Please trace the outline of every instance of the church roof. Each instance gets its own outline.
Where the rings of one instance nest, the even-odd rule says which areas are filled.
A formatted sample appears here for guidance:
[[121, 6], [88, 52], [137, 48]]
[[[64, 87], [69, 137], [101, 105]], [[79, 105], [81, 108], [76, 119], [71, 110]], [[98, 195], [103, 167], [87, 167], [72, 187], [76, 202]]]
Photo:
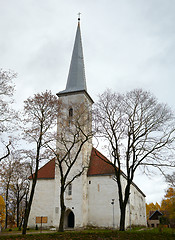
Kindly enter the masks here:
[[83, 56], [83, 52], [80, 27], [80, 22], [78, 22], [78, 25], [76, 33], [75, 41], [73, 49], [72, 57], [69, 71], [66, 88], [65, 90], [58, 93], [58, 95], [72, 92], [83, 91], [87, 91], [85, 73], [84, 60]]
[[[54, 179], [55, 177], [55, 159], [53, 159], [51, 160], [38, 170], [38, 175], [37, 179]], [[31, 180], [32, 178], [32, 174], [29, 178]]]
[[[110, 175], [114, 174], [114, 170], [112, 166], [109, 164], [105, 162], [106, 161], [110, 161], [108, 159], [97, 150], [94, 148], [92, 148], [89, 167], [88, 172], [88, 176], [99, 175]], [[53, 159], [51, 160], [38, 170], [38, 179], [54, 179], [55, 177], [55, 159]], [[32, 176], [30, 176], [29, 179], [32, 179]], [[102, 159], [106, 160], [105, 161], [102, 160]]]
[[86, 80], [85, 73], [84, 59], [83, 54], [83, 50], [81, 37], [80, 22], [80, 17], [78, 20], [78, 24], [76, 34], [73, 50], [70, 67], [67, 82], [66, 89], [57, 93], [57, 95], [58, 97], [72, 94], [78, 94], [82, 93], [86, 95], [93, 104], [93, 101], [89, 94], [87, 92]]
[[[90, 159], [90, 161], [87, 175], [90, 176], [102, 176], [113, 175], [115, 174], [114, 169], [111, 165], [107, 163], [109, 160], [95, 148], [92, 148]], [[53, 159], [51, 160], [38, 170], [38, 178], [36, 179], [54, 179], [55, 177], [55, 159]], [[145, 195], [137, 186], [133, 181], [132, 184], [144, 197]], [[123, 177], [127, 178], [126, 177], [124, 173], [122, 173]], [[28, 178], [31, 180], [32, 179], [32, 175]]]
[[112, 175], [116, 172], [114, 172], [114, 169], [110, 164], [106, 163], [110, 161], [96, 149], [94, 148], [92, 148], [92, 150], [91, 154], [89, 167], [88, 172], [88, 176], [99, 175]]
[[149, 220], [158, 220], [161, 215], [162, 217], [163, 213], [157, 210], [155, 211], [150, 211], [150, 215]]

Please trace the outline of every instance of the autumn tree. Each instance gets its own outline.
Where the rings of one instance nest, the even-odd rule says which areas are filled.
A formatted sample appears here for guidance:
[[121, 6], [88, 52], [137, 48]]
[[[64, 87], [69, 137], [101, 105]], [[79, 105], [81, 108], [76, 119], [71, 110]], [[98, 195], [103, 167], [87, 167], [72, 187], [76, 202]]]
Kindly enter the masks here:
[[30, 212], [36, 185], [39, 165], [41, 159], [45, 158], [44, 149], [45, 144], [49, 141], [51, 132], [55, 126], [58, 113], [59, 106], [57, 97], [53, 95], [49, 90], [40, 94], [35, 94], [34, 97], [29, 97], [24, 103], [24, 115], [25, 117], [23, 121], [25, 125], [24, 134], [25, 132], [25, 139], [30, 143], [34, 145], [34, 149], [30, 151], [31, 153], [34, 157], [33, 161], [35, 162], [35, 170], [32, 176], [32, 182], [30, 194], [25, 216], [24, 221], [23, 230], [23, 234], [26, 234], [27, 225]]
[[5, 219], [5, 202], [2, 196], [0, 194], [0, 231], [1, 233], [1, 229], [4, 227]]
[[13, 150], [6, 160], [1, 161], [2, 165], [0, 171], [0, 178], [2, 189], [2, 193], [4, 197], [6, 205], [6, 213], [5, 228], [10, 223], [10, 219], [15, 219], [13, 220], [17, 223], [17, 227], [19, 227], [19, 224], [22, 220], [23, 215], [22, 212], [24, 212], [25, 208], [24, 204], [26, 195], [28, 191], [29, 186], [29, 182], [28, 178], [30, 171], [29, 172], [28, 162], [24, 161], [23, 156], [24, 155], [21, 155], [19, 150], [15, 151]]
[[[73, 103], [73, 109], [70, 109], [68, 105], [64, 104], [61, 104], [60, 109], [60, 113], [59, 118], [62, 120], [58, 121], [58, 131], [53, 138], [53, 140], [56, 140], [56, 149], [55, 147], [55, 141], [52, 142], [54, 145], [51, 145], [51, 142], [47, 145], [47, 147], [55, 157], [56, 165], [59, 171], [60, 183], [60, 206], [61, 210], [59, 227], [59, 231], [64, 231], [64, 220], [65, 212], [66, 208], [64, 195], [66, 190], [72, 183], [75, 179], [86, 173], [87, 174], [88, 163], [88, 159], [80, 161], [80, 157], [82, 149], [86, 146], [86, 148], [92, 145], [92, 141], [91, 141], [93, 134], [91, 126], [91, 113], [89, 109], [85, 105], [81, 103], [77, 104]], [[65, 109], [69, 109], [66, 115], [65, 113]]]
[[[14, 85], [13, 80], [16, 76], [16, 74], [11, 71], [3, 71], [1, 68], [0, 70], [0, 136], [1, 136], [8, 131], [11, 126], [12, 121], [14, 121], [15, 117], [15, 113], [13, 109], [12, 110], [11, 105], [13, 101], [12, 97], [14, 92]], [[2, 145], [6, 148], [4, 149], [2, 149], [1, 152], [0, 161], [10, 155], [10, 147], [11, 143], [9, 140], [8, 142], [4, 141], [1, 140]]]
[[166, 191], [166, 193], [164, 197], [164, 198], [161, 203], [161, 210], [164, 214], [164, 216], [168, 219], [170, 223], [174, 225], [175, 223], [175, 189], [171, 187]]
[[1, 167], [0, 172], [1, 179], [1, 183], [3, 191], [3, 193], [5, 201], [5, 227], [6, 229], [8, 225], [8, 221], [10, 210], [12, 197], [11, 186], [13, 176], [15, 165], [11, 157], [8, 157]]
[[156, 202], [155, 204], [151, 202], [152, 203], [147, 204], [146, 202], [146, 209], [147, 221], [149, 219], [150, 215], [150, 213], [152, 213], [157, 210], [160, 211], [160, 207], [159, 203]]
[[[173, 115], [170, 109], [164, 104], [160, 104], [152, 94], [146, 91], [138, 89], [123, 94], [115, 93], [108, 90], [99, 96], [99, 100], [95, 105], [94, 113], [95, 117], [95, 126], [98, 132], [98, 136], [104, 140], [104, 145], [108, 151], [111, 158], [111, 162], [106, 162], [114, 168], [118, 189], [120, 212], [120, 230], [125, 231], [125, 220], [126, 208], [130, 193], [130, 187], [135, 175], [136, 170], [142, 167], [143, 171], [146, 172], [154, 167], [160, 169], [162, 172], [164, 167], [174, 166], [172, 158], [168, 156], [169, 150], [174, 140], [175, 124]], [[123, 171], [126, 176], [126, 185], [122, 187], [121, 177]]]
[[13, 194], [13, 201], [15, 206], [16, 214], [16, 223], [18, 228], [20, 229], [21, 224], [23, 220], [23, 216], [25, 211], [25, 201], [27, 194], [28, 196], [29, 188], [29, 182], [28, 177], [30, 172], [29, 169], [29, 163], [25, 162], [22, 162], [19, 157], [14, 163], [15, 167], [13, 174], [13, 176], [11, 186], [11, 190]]

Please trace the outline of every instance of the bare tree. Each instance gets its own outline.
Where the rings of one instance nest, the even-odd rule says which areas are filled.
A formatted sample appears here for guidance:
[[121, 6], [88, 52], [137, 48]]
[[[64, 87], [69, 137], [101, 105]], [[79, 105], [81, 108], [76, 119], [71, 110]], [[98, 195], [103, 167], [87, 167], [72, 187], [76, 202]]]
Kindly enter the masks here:
[[[7, 132], [8, 129], [10, 128], [12, 120], [15, 119], [14, 116], [15, 113], [14, 112], [10, 106], [11, 105], [13, 101], [12, 97], [14, 92], [14, 85], [12, 81], [16, 76], [16, 74], [11, 71], [3, 71], [1, 68], [0, 70], [0, 133], [2, 136], [2, 133]], [[7, 152], [0, 156], [0, 162], [3, 158], [4, 159], [9, 156], [10, 152], [10, 147], [11, 143], [9, 140], [9, 143], [4, 143], [3, 141], [3, 145], [5, 146], [6, 151]]]
[[12, 158], [8, 158], [4, 163], [1, 168], [0, 171], [1, 181], [3, 193], [5, 200], [5, 210], [6, 214], [5, 221], [5, 228], [7, 228], [8, 224], [8, 220], [9, 214], [11, 203], [10, 204], [10, 199], [12, 199], [11, 185], [14, 171], [15, 166], [13, 162]]
[[16, 159], [14, 163], [15, 167], [13, 175], [11, 187], [11, 191], [13, 192], [13, 196], [16, 212], [16, 223], [18, 228], [20, 228], [21, 223], [23, 219], [23, 215], [25, 206], [24, 201], [25, 203], [26, 195], [28, 194], [29, 184], [29, 178], [28, 180], [29, 172], [29, 164], [26, 162], [24, 162], [20, 161], [20, 157], [19, 159]]
[[33, 175], [32, 184], [28, 203], [24, 220], [23, 230], [22, 234], [26, 234], [27, 225], [30, 212], [36, 185], [39, 165], [39, 161], [44, 157], [44, 147], [49, 140], [51, 132], [55, 126], [59, 107], [58, 100], [56, 96], [52, 95], [50, 91], [47, 91], [40, 94], [36, 94], [32, 97], [28, 98], [24, 103], [25, 103], [24, 109], [26, 118], [24, 119], [25, 129], [25, 135], [26, 139], [31, 143], [35, 144], [35, 171]]
[[[111, 162], [106, 162], [112, 165], [115, 171], [116, 180], [118, 188], [120, 211], [120, 230], [125, 231], [125, 221], [126, 205], [127, 205], [130, 193], [130, 187], [137, 169], [143, 166], [145, 173], [152, 167], [156, 167], [162, 171], [164, 167], [175, 166], [169, 151], [174, 139], [175, 128], [174, 117], [170, 109], [164, 104], [159, 104], [154, 96], [147, 92], [140, 89], [136, 89], [125, 94], [121, 94], [113, 93], [109, 90], [100, 95], [97, 103], [95, 106], [95, 126], [98, 131], [98, 135], [104, 139], [107, 148], [111, 157]], [[121, 176], [125, 173], [126, 181], [126, 185], [122, 187]]]
[[175, 172], [171, 173], [173, 174], [169, 174], [165, 175], [166, 181], [169, 183], [170, 187], [175, 188]]
[[19, 227], [20, 213], [20, 208], [22, 212], [22, 201], [24, 201], [24, 198], [27, 193], [28, 189], [29, 182], [28, 178], [29, 174], [29, 170], [28, 165], [26, 162], [22, 162], [19, 153], [19, 151], [11, 151], [11, 155], [4, 161], [0, 170], [0, 174], [1, 178], [0, 179], [2, 187], [2, 194], [4, 195], [6, 206], [6, 210], [5, 229], [9, 223], [9, 217], [11, 214], [11, 218], [16, 219], [17, 227]]
[[[88, 167], [88, 159], [79, 161], [79, 157], [83, 148], [88, 145], [90, 147], [92, 143], [91, 141], [93, 134], [91, 126], [91, 112], [82, 104], [73, 104], [74, 108], [70, 110], [68, 106], [65, 106], [65, 104], [61, 104], [60, 110], [63, 114], [59, 116], [61, 121], [58, 120], [58, 132], [53, 139], [56, 140], [57, 146], [56, 148], [50, 144], [47, 144], [47, 148], [51, 150], [52, 154], [54, 154], [56, 161], [56, 167], [57, 165], [59, 170], [60, 184], [60, 205], [61, 211], [59, 227], [59, 231], [64, 231], [64, 218], [66, 209], [64, 195], [67, 188], [75, 179], [79, 177], [84, 173], [85, 173]], [[64, 109], [69, 109], [68, 114], [66, 115]]]

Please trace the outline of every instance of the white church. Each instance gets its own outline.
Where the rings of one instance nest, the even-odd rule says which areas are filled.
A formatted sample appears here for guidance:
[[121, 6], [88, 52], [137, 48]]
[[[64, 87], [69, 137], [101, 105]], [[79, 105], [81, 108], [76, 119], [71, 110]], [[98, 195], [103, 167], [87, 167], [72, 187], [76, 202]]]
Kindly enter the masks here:
[[[75, 172], [78, 165], [83, 165], [85, 160], [83, 159], [88, 159], [88, 169], [79, 177], [74, 180], [68, 187], [65, 193], [65, 201], [66, 209], [64, 223], [64, 228], [83, 228], [88, 227], [111, 228], [119, 228], [120, 216], [120, 210], [118, 196], [117, 185], [114, 179], [114, 168], [101, 159], [107, 159], [102, 154], [93, 147], [92, 140], [86, 141], [86, 143], [78, 157], [76, 165], [73, 167]], [[28, 224], [29, 227], [33, 227], [42, 225], [43, 228], [58, 228], [61, 213], [60, 204], [60, 175], [56, 160], [53, 159], [39, 169], [38, 178], [33, 201]], [[69, 116], [71, 108], [72, 112], [74, 104], [85, 104], [91, 112], [93, 101], [87, 91], [82, 45], [80, 27], [80, 19], [79, 19], [70, 67], [66, 88], [65, 90], [58, 93], [57, 95], [62, 102], [69, 106], [68, 109], [64, 109], [64, 114]], [[127, 205], [125, 225], [129, 228], [130, 224], [134, 225], [142, 225], [146, 226], [146, 217], [145, 194], [132, 182], [130, 198]], [[126, 179], [124, 173], [122, 176], [122, 184], [125, 185]], [[89, 120], [89, 128], [92, 128], [92, 120]], [[58, 123], [62, 120], [58, 119]]]

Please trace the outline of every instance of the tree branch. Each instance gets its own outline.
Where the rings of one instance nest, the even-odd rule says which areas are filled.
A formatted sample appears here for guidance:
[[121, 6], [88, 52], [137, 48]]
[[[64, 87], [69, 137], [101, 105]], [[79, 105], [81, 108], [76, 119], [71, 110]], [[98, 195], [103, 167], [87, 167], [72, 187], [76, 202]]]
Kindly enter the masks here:
[[11, 141], [9, 141], [9, 142], [6, 146], [7, 150], [7, 154], [4, 156], [0, 158], [0, 161], [6, 158], [10, 155], [10, 151], [9, 146], [11, 145]]

